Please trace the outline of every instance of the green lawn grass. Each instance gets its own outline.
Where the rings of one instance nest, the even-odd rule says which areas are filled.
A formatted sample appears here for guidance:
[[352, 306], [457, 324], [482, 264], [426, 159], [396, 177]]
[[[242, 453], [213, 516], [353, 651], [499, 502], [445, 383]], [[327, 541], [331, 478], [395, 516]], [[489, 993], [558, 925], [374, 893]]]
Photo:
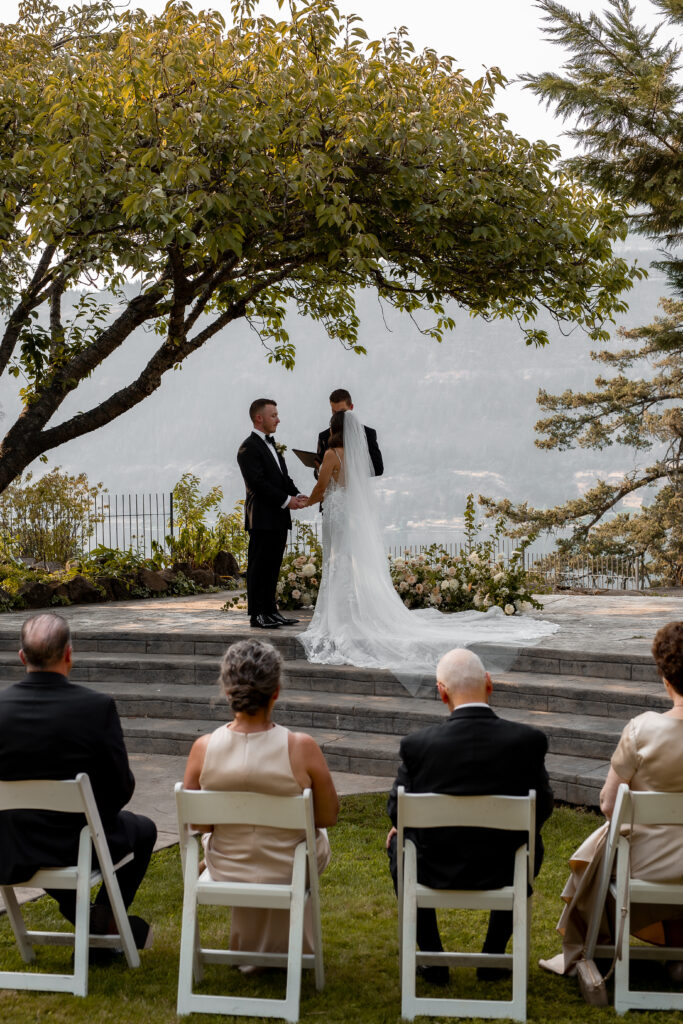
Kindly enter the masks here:
[[[300, 1019], [336, 1024], [397, 1022], [400, 1018], [396, 906], [383, 843], [387, 828], [384, 796], [345, 797], [338, 825], [329, 832], [334, 858], [321, 880], [326, 987], [316, 994], [311, 971], [304, 972]], [[175, 1011], [182, 891], [178, 851], [176, 847], [157, 853], [132, 910], [154, 922], [155, 948], [141, 953], [142, 965], [138, 971], [128, 970], [124, 963], [90, 970], [89, 995], [84, 999], [63, 995], [0, 991], [0, 1023], [11, 1024], [44, 1021], [54, 1024], [102, 1024], [112, 1021], [128, 1024], [164, 1024], [178, 1020]], [[603, 1024], [617, 1019], [612, 1008], [591, 1008], [582, 1001], [575, 980], [547, 975], [538, 968], [537, 959], [560, 951], [555, 926], [570, 853], [601, 822], [597, 815], [560, 806], [543, 829], [547, 855], [537, 882], [534, 903], [528, 1009], [529, 1020], [543, 1024]], [[256, 978], [244, 978], [232, 968], [209, 967], [201, 990], [220, 992], [226, 989], [244, 994], [278, 996], [285, 993], [282, 972], [272, 972]], [[454, 912], [443, 921], [443, 934], [473, 949], [481, 948], [486, 915]], [[472, 970], [455, 971], [449, 994], [509, 997], [509, 983], [477, 984]], [[31, 927], [60, 927], [56, 905], [47, 896], [25, 909]], [[219, 945], [225, 942], [227, 913], [215, 908], [204, 908], [202, 935]], [[22, 966], [5, 916], [0, 921], [0, 964], [4, 970]], [[38, 964], [50, 970], [64, 970], [70, 954], [64, 950], [44, 947], [38, 951]], [[683, 1020], [681, 1013], [640, 1013], [636, 1019], [652, 1024]], [[654, 985], [665, 983], [657, 965], [649, 965]], [[192, 1015], [193, 1022], [219, 1019], [209, 1015]]]

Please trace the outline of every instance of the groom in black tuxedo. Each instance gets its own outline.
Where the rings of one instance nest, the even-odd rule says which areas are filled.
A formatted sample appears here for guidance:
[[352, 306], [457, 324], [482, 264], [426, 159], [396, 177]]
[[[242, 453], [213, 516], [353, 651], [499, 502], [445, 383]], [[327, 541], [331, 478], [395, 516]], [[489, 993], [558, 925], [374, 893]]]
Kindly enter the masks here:
[[[396, 831], [398, 786], [403, 785], [407, 792], [461, 795], [525, 795], [533, 788], [536, 792], [535, 872], [540, 869], [544, 851], [539, 829], [553, 811], [553, 796], [544, 762], [548, 745], [546, 735], [537, 728], [499, 718], [488, 705], [493, 684], [478, 656], [467, 649], [456, 649], [446, 653], [437, 666], [437, 690], [452, 714], [443, 722], [405, 736], [400, 743], [400, 765], [387, 807], [393, 826], [386, 839], [391, 873], [396, 887], [397, 871]], [[498, 888], [512, 883], [515, 851], [521, 840], [519, 833], [471, 828], [434, 828], [410, 835], [416, 844], [418, 882], [437, 889], [481, 889]], [[503, 953], [513, 930], [512, 911], [491, 911], [483, 952]], [[417, 908], [417, 944], [422, 951], [443, 951], [434, 909]], [[419, 969], [422, 976], [434, 985], [448, 983], [448, 967], [432, 966]], [[494, 980], [510, 972], [499, 968], [478, 968], [479, 980]]]
[[246, 486], [245, 526], [249, 534], [247, 581], [248, 610], [252, 627], [270, 629], [297, 623], [297, 619], [286, 619], [278, 611], [276, 601], [276, 588], [288, 533], [292, 524], [290, 510], [297, 510], [305, 506], [308, 497], [301, 494], [288, 474], [284, 458], [278, 451], [273, 436], [279, 422], [277, 406], [273, 400], [261, 398], [253, 401], [248, 412], [255, 428], [240, 446], [237, 459]]
[[[382, 455], [378, 445], [376, 430], [370, 427], [364, 426], [369, 452], [375, 476], [381, 476], [384, 470]], [[332, 413], [353, 410], [353, 405], [350, 393], [345, 389], [340, 388], [333, 391], [329, 397], [330, 405]], [[328, 427], [319, 434], [317, 448], [318, 470], [328, 446], [330, 435], [330, 428]], [[317, 479], [317, 468], [315, 474]]]

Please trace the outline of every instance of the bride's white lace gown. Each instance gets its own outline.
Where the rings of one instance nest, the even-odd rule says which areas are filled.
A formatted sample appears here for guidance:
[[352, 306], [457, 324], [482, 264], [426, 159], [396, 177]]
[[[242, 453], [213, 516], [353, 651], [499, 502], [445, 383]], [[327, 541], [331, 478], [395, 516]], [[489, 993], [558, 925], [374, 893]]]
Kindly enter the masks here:
[[[383, 542], [371, 479], [372, 471], [364, 429], [353, 412], [344, 413], [344, 458], [340, 462], [338, 481], [331, 478], [324, 495], [323, 516], [323, 568], [318, 598], [310, 625], [299, 637], [309, 661], [326, 664], [349, 664], [361, 667], [390, 669], [401, 678], [432, 674], [440, 657], [451, 648], [481, 644], [505, 645], [501, 650], [532, 643], [557, 631], [558, 625], [525, 616], [506, 616], [499, 607], [485, 612], [442, 613], [435, 609], [408, 610], [393, 587]], [[498, 658], [497, 669], [505, 667]]]

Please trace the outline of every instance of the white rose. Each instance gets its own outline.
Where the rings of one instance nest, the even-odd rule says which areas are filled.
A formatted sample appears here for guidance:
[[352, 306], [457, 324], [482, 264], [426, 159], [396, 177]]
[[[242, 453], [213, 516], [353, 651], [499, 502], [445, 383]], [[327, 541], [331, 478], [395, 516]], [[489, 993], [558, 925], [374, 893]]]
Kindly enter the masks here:
[[442, 581], [440, 585], [442, 593], [443, 592], [450, 590], [451, 586], [451, 582], [447, 579]]
[[451, 566], [450, 565], [446, 571], [448, 576], [452, 577], [456, 575], [456, 571], [455, 567]]
[[476, 593], [473, 600], [474, 605], [476, 608], [480, 608], [482, 604], [482, 596], [478, 593]]
[[301, 593], [301, 599], [303, 606], [307, 606], [311, 605], [312, 601], [312, 596], [309, 592], [305, 591]]
[[295, 600], [299, 600], [301, 596], [301, 592], [297, 589], [293, 589], [295, 590], [292, 590], [292, 596]]
[[440, 605], [443, 599], [440, 594], [432, 594], [430, 600], [432, 605]]
[[304, 556], [298, 556], [294, 561], [294, 565], [298, 567], [299, 567], [303, 566], [306, 562], [306, 557]]
[[470, 563], [475, 564], [479, 563], [480, 560], [477, 552], [473, 550], [469, 555], [467, 559]]
[[290, 572], [287, 576], [287, 578], [288, 582], [292, 583], [296, 582], [296, 574], [292, 572]]
[[505, 578], [505, 573], [502, 571], [498, 571], [493, 577], [493, 581], [496, 582], [500, 582], [504, 580]]
[[422, 583], [418, 583], [417, 585], [416, 583], [415, 589], [416, 593], [420, 594], [424, 591], [424, 587]]
[[455, 592], [456, 591], [460, 588], [460, 585], [458, 580], [453, 578], [450, 582], [450, 590]]
[[303, 576], [307, 577], [311, 577], [315, 575], [316, 569], [315, 565], [309, 562], [303, 566], [301, 571]]
[[406, 565], [405, 560], [403, 557], [396, 557], [393, 561], [395, 566], [398, 568], [402, 568]]
[[405, 581], [401, 581], [399, 585], [399, 590], [400, 592], [404, 592], [409, 589], [409, 584]]
[[407, 582], [410, 586], [411, 585], [415, 584], [417, 581], [417, 577], [414, 575], [409, 575], [407, 578]]
[[504, 608], [504, 611], [506, 615], [514, 615], [515, 613], [515, 606], [512, 604], [506, 604]]

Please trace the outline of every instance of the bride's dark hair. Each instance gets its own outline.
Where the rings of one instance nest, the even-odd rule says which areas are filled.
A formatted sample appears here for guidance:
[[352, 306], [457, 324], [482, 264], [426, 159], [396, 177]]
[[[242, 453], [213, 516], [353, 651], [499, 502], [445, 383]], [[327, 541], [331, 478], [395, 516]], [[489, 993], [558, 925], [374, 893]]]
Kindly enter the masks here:
[[333, 413], [330, 422], [330, 435], [327, 448], [343, 447], [343, 432], [344, 418], [346, 409]]

